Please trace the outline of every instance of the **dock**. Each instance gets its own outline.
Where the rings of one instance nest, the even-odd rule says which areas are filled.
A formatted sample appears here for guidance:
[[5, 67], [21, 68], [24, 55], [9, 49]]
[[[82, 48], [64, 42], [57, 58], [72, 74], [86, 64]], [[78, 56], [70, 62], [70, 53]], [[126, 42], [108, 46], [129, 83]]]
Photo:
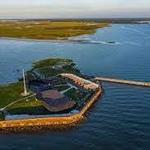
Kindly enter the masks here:
[[146, 82], [136, 81], [126, 80], [118, 79], [110, 78], [100, 77], [96, 77], [95, 80], [106, 82], [108, 82], [120, 84], [124, 84], [136, 86], [150, 87], [150, 82]]

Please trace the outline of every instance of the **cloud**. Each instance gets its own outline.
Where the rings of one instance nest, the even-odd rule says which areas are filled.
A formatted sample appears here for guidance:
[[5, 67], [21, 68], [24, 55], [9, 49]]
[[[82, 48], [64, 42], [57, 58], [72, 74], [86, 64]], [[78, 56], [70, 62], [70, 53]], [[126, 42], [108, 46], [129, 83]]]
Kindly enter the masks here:
[[147, 17], [150, 13], [150, 1], [148, 0], [41, 0], [0, 0], [0, 18], [37, 18], [41, 17], [46, 18], [59, 18], [86, 17], [86, 18], [91, 17], [122, 17], [120, 16], [127, 17], [142, 17], [146, 16]]

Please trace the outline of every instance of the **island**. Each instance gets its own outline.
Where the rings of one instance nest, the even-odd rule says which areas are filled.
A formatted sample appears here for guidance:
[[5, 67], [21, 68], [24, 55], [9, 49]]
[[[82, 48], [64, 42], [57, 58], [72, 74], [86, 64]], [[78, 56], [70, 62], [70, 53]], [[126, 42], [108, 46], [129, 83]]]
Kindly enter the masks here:
[[83, 20], [77, 21], [70, 20], [66, 21], [64, 21], [58, 20], [60, 21], [42, 20], [1, 20], [0, 23], [0, 37], [3, 38], [10, 38], [27, 39], [46, 40], [65, 40], [69, 38], [70, 37], [78, 36], [86, 34], [92, 34], [96, 32], [96, 29], [106, 27], [108, 26], [108, 23], [101, 23], [89, 21], [81, 21]]
[[[101, 95], [102, 93], [102, 85], [98, 82], [94, 82], [91, 77], [82, 74], [73, 61], [69, 59], [55, 58], [51, 58], [49, 59], [41, 60], [33, 63], [32, 68], [25, 73], [25, 79], [20, 78], [18, 82], [6, 85], [0, 86], [0, 106], [1, 114], [0, 129], [10, 128], [14, 128], [19, 127], [19, 128], [30, 127], [56, 126], [63, 125], [69, 125], [78, 122], [83, 119], [86, 113]], [[22, 94], [24, 91], [23, 81], [25, 81], [28, 93], [26, 95]]]

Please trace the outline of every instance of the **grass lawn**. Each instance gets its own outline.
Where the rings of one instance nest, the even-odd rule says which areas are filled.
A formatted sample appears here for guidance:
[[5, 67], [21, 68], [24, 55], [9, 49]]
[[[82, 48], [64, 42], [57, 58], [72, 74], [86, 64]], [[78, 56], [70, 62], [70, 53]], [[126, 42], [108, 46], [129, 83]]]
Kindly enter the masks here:
[[[66, 72], [71, 73], [77, 74], [80, 75], [80, 71], [79, 70], [75, 68], [75, 65], [72, 60], [68, 59], [52, 58], [48, 59], [46, 59], [38, 61], [33, 63], [33, 67], [31, 71], [31, 73], [34, 69], [39, 74], [45, 78], [58, 75], [58, 74]], [[51, 67], [55, 66], [58, 65], [63, 65], [62, 69], [58, 70]]]
[[4, 113], [0, 112], [0, 121], [1, 121], [5, 120], [5, 116]]
[[18, 83], [13, 83], [6, 85], [0, 85], [0, 108], [1, 108], [18, 99], [23, 98], [21, 95], [21, 94], [23, 91], [23, 83], [21, 82], [16, 82]]
[[77, 36], [85, 34], [92, 34], [96, 32], [96, 29], [108, 26], [108, 24], [106, 23], [85, 22], [81, 21], [65, 21], [67, 22], [59, 21], [56, 22], [52, 21], [44, 21], [40, 20], [42, 21], [8, 21], [4, 22], [0, 21], [0, 37], [20, 38], [31, 39], [41, 39], [45, 40], [50, 39], [66, 39], [69, 37]]
[[48, 58], [50, 59], [46, 59], [38, 61], [33, 63], [33, 69], [46, 67], [47, 66], [52, 66], [60, 64], [68, 64], [72, 63], [72, 60], [68, 59], [58, 58]]
[[9, 111], [11, 109], [14, 109], [24, 107], [25, 108], [33, 106], [34, 107], [41, 106], [42, 105], [40, 101], [36, 100], [33, 96], [33, 98], [29, 98], [25, 100], [20, 101], [16, 103], [15, 104], [10, 106], [9, 108], [8, 106]]
[[82, 102], [84, 99], [84, 98], [88, 93], [89, 92], [82, 91], [78, 89], [73, 88], [64, 93], [64, 95], [68, 96], [69, 97], [73, 100], [77, 102], [78, 103]]
[[8, 108], [7, 111], [11, 114], [18, 114], [16, 115], [23, 114], [36, 115], [40, 115], [49, 114], [49, 111], [45, 109], [42, 105], [41, 101], [39, 101], [34, 98], [29, 98], [31, 99], [21, 101], [16, 103]]

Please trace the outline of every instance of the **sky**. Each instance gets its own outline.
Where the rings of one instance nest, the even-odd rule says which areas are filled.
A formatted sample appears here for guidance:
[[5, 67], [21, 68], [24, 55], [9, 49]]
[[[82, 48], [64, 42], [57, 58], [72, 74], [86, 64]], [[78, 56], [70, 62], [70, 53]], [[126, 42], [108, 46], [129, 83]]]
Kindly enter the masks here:
[[11, 19], [26, 18], [123, 18], [144, 17], [150, 17], [150, 0], [0, 0], [0, 19], [7, 19], [7, 18]]

